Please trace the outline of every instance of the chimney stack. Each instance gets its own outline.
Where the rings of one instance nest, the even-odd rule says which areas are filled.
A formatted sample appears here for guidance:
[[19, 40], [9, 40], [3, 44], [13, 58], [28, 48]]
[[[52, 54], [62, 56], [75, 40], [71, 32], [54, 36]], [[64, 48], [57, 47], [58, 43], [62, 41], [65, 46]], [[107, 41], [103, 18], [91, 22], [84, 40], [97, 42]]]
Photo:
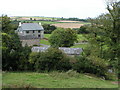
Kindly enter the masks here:
[[40, 25], [41, 25], [41, 22], [37, 23]]
[[21, 22], [19, 22], [19, 26], [21, 26]]

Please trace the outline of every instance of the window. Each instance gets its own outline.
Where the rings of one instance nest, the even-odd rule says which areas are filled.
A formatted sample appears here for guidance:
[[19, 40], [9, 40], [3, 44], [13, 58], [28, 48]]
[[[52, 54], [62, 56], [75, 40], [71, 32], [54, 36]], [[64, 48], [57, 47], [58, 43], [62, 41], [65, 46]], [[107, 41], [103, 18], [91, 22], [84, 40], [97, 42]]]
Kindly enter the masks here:
[[35, 31], [32, 32], [35, 33]]
[[29, 31], [26, 31], [26, 33], [29, 33]]
[[37, 36], [40, 37], [40, 35]]
[[40, 33], [40, 30], [37, 32]]

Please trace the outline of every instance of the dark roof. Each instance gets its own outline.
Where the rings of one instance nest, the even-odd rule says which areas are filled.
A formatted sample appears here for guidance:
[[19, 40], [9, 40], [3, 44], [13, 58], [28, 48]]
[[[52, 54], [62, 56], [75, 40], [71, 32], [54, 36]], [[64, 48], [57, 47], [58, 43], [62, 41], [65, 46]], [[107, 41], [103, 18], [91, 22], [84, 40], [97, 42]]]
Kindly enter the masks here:
[[19, 31], [24, 30], [44, 30], [42, 26], [37, 23], [23, 23], [22, 25], [21, 23], [21, 27], [20, 25], [17, 30], [21, 30]]
[[[63, 47], [59, 47], [60, 50], [69, 55], [79, 55], [83, 52], [82, 48], [69, 48]], [[46, 51], [49, 47], [32, 47], [32, 52], [42, 52]]]

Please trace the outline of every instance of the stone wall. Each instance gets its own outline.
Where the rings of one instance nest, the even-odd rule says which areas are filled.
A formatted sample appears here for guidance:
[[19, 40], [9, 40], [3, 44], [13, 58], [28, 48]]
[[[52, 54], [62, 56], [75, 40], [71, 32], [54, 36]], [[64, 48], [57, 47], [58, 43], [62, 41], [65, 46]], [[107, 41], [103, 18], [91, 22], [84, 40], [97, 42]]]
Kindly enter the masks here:
[[40, 39], [28, 39], [24, 40], [20, 40], [22, 41], [22, 46], [25, 46], [27, 43], [28, 46], [39, 45], [40, 45]]

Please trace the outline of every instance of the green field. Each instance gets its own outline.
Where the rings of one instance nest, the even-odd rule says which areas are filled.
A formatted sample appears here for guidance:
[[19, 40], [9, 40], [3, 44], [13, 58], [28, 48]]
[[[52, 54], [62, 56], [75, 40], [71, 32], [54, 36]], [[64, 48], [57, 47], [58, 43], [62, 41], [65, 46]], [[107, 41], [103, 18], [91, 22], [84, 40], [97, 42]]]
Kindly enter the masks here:
[[70, 48], [83, 48], [83, 49], [87, 47], [88, 44], [77, 44], [79, 45], [75, 45]]
[[3, 73], [3, 88], [11, 88], [9, 87], [16, 88], [28, 87], [41, 88], [116, 88], [119, 86], [116, 84], [111, 83], [114, 81], [109, 81], [103, 80], [99, 78], [86, 75], [82, 74], [69, 74], [64, 72], [64, 73], [53, 72], [49, 73], [44, 73], [28, 72], [5, 72], [7, 73]]

